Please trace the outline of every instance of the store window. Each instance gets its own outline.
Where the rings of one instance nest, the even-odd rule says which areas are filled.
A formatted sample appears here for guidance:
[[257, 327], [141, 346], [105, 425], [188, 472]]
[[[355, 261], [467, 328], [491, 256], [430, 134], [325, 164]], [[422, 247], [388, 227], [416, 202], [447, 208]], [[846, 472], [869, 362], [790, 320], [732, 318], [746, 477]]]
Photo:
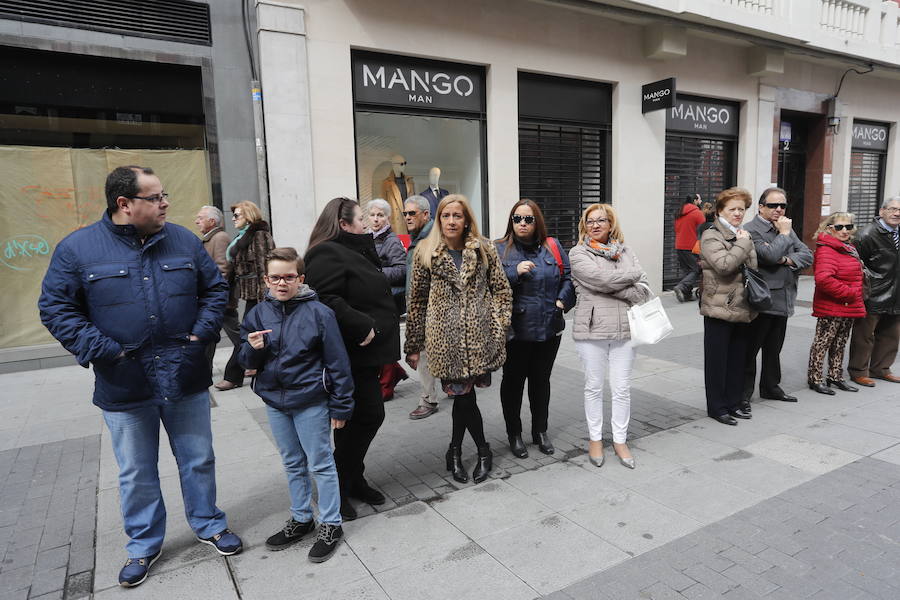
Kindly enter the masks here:
[[518, 84], [519, 122], [519, 169], [520, 197], [534, 199], [544, 214], [549, 235], [557, 238], [567, 248], [576, 245], [578, 232], [578, 223], [582, 210], [591, 204], [609, 202], [610, 143], [611, 137], [611, 86], [607, 84], [520, 72]]
[[363, 205], [373, 198], [384, 198], [392, 207], [392, 227], [397, 234], [407, 233], [401, 212], [406, 197], [413, 194], [422, 194], [435, 204], [446, 194], [461, 193], [469, 199], [482, 232], [488, 231], [485, 165], [485, 120], [484, 71], [482, 67], [359, 51], [352, 51], [358, 196]]
[[738, 105], [678, 94], [675, 106], [667, 110], [666, 121], [665, 188], [663, 262], [663, 289], [671, 289], [680, 279], [678, 263], [674, 243], [674, 221], [687, 195], [700, 194], [704, 201], [715, 202], [715, 197], [721, 190], [735, 185], [739, 111]]
[[858, 224], [863, 225], [873, 220], [878, 213], [884, 190], [885, 166], [888, 146], [889, 124], [854, 121], [852, 138], [848, 201], [848, 211], [854, 213]]

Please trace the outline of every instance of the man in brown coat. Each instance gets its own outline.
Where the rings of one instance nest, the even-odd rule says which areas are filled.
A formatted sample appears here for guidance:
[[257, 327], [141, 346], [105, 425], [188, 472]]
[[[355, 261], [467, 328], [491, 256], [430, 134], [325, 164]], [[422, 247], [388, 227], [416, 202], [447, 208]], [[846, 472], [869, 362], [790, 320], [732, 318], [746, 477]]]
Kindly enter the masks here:
[[[224, 279], [228, 281], [232, 265], [226, 258], [226, 249], [232, 239], [224, 229], [224, 216], [221, 210], [216, 207], [207, 205], [200, 208], [195, 218], [195, 224], [199, 229], [204, 248], [216, 264]], [[214, 342], [208, 345], [206, 353], [211, 366], [217, 344]]]

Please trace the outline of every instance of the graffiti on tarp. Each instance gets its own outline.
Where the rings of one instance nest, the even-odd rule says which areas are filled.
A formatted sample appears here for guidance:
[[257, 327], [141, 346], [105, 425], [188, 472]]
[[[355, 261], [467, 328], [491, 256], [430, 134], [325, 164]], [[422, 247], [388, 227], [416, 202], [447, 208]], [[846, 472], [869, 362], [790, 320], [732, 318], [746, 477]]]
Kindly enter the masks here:
[[36, 217], [43, 220], [53, 220], [58, 218], [57, 211], [61, 209], [77, 215], [79, 222], [84, 219], [93, 220], [97, 214], [101, 213], [106, 204], [102, 188], [91, 186], [85, 189], [66, 187], [47, 187], [40, 185], [29, 185], [19, 188], [21, 192], [34, 203]]
[[[0, 264], [17, 271], [26, 271], [34, 269], [34, 264], [42, 257], [50, 254], [50, 244], [41, 236], [34, 234], [22, 234], [4, 240], [0, 249]], [[45, 266], [41, 260], [40, 267]]]

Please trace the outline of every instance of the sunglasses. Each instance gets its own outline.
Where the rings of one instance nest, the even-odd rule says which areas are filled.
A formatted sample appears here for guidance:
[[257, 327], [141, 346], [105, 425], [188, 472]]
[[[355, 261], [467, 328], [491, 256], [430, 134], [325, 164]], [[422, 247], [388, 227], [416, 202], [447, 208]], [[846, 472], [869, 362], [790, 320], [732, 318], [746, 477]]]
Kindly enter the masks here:
[[406, 166], [407, 164], [407, 162], [405, 161], [403, 162], [395, 162], [391, 164], [401, 166]]
[[525, 215], [527, 216], [519, 215], [513, 215], [512, 218], [513, 223], [518, 224], [524, 220], [525, 223], [529, 225], [533, 224], [535, 221], [535, 217], [531, 215]]
[[413, 217], [414, 216], [418, 214], [418, 211], [404, 211], [401, 213], [405, 216]]
[[787, 205], [786, 203], [767, 203], [762, 206], [775, 210], [776, 209], [782, 209], [782, 210], [786, 209]]
[[855, 229], [855, 225], [853, 224], [833, 224], [829, 226], [831, 227], [836, 231], [840, 231], [846, 229], [847, 231], [851, 231]]

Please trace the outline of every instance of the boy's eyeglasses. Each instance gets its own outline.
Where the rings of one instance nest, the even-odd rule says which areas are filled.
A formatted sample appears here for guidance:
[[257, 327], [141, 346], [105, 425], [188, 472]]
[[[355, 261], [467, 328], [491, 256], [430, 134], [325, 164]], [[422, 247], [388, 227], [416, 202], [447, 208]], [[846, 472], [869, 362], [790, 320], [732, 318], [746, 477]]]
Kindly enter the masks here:
[[299, 279], [299, 275], [286, 275], [282, 276], [276, 275], [265, 275], [266, 278], [270, 283], [277, 284], [283, 281], [288, 284], [292, 284]]
[[847, 231], [851, 231], [855, 228], [855, 224], [832, 224], [831, 226], [834, 230], [839, 231], [846, 229]]
[[525, 223], [529, 225], [535, 223], [535, 217], [531, 215], [513, 215], [512, 218], [513, 223], [518, 224], [524, 220]]

